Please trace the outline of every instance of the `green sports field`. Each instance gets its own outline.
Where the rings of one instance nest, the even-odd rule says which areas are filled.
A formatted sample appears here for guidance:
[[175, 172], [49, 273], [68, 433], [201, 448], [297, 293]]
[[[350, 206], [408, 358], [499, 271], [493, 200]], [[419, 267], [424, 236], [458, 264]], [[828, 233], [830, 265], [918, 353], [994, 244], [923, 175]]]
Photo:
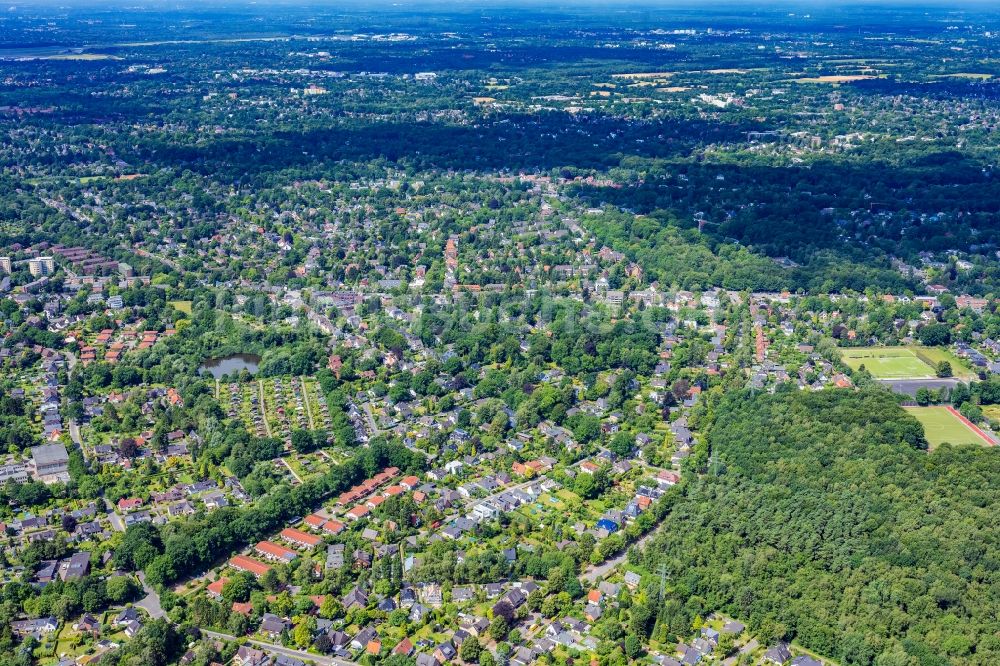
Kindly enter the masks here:
[[936, 376], [935, 367], [939, 361], [947, 361], [951, 364], [954, 378], [967, 380], [975, 377], [958, 358], [946, 349], [917, 346], [888, 347], [845, 348], [841, 350], [842, 358], [846, 364], [854, 370], [858, 370], [862, 365], [878, 380], [928, 379]]
[[913, 415], [923, 425], [926, 437], [932, 450], [943, 443], [947, 442], [954, 445], [972, 445], [985, 446], [986, 442], [945, 407], [939, 406], [930, 406], [928, 407], [905, 407], [906, 411]]
[[935, 376], [935, 369], [921, 360], [911, 348], [905, 347], [873, 347], [871, 348], [851, 348], [842, 350], [842, 358], [847, 365], [856, 370], [863, 366], [877, 379], [918, 379], [931, 378]]

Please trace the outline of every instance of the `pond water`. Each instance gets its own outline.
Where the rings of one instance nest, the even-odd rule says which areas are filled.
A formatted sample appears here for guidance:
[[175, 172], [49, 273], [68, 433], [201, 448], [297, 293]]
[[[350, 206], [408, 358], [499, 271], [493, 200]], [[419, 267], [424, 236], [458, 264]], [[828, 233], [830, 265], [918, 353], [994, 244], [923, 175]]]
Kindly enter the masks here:
[[206, 360], [199, 368], [199, 373], [209, 373], [215, 378], [220, 378], [225, 375], [234, 375], [245, 369], [252, 374], [257, 371], [261, 360], [260, 356], [252, 354], [240, 353]]

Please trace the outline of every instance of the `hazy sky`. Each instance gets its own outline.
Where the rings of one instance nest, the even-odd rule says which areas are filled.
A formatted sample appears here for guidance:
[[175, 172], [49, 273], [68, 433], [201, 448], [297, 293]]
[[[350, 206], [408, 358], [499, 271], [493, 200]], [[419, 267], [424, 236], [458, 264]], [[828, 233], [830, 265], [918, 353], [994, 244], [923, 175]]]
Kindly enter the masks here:
[[414, 9], [424, 7], [429, 9], [491, 7], [597, 7], [609, 5], [667, 9], [671, 8], [742, 9], [750, 11], [786, 7], [806, 11], [832, 7], [841, 8], [853, 6], [877, 6], [911, 8], [956, 8], [966, 6], [1000, 8], [1000, 0], [609, 0], [220, 0], [10, 0], [4, 4], [9, 8], [46, 6], [57, 7], [120, 7], [132, 9], [165, 9], [173, 7], [191, 7], [196, 8], [238, 6], [322, 5], [332, 7], [353, 6], [357, 7], [396, 6]]

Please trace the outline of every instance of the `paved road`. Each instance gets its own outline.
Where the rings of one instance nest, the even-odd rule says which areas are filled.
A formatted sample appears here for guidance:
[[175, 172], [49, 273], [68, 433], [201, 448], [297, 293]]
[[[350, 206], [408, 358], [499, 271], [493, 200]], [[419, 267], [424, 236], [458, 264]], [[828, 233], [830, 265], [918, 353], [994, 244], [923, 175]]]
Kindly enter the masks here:
[[153, 619], [161, 618], [166, 615], [161, 606], [159, 596], [154, 588], [153, 588], [146, 583], [144, 574], [140, 571], [138, 576], [146, 595], [143, 599], [136, 603], [135, 605], [146, 610]]
[[83, 445], [82, 438], [80, 432], [79, 426], [74, 420], [70, 419], [68, 422], [69, 428], [69, 432], [71, 439], [76, 445], [80, 446], [81, 450], [83, 449]]
[[[69, 419], [68, 422], [69, 433], [72, 441], [83, 450], [83, 444], [79, 426], [73, 419]], [[69, 351], [64, 351], [67, 361], [67, 371], [69, 376], [72, 376], [74, 370], [78, 362], [77, 356]]]
[[368, 422], [369, 424], [369, 439], [373, 438], [382, 432], [378, 427], [371, 408], [370, 402], [365, 402], [362, 406]]
[[759, 647], [759, 643], [757, 639], [753, 639], [739, 648], [738, 652], [727, 658], [722, 662], [723, 666], [735, 666], [737, 663], [741, 655], [751, 653]]
[[631, 548], [641, 548], [658, 530], [658, 526], [631, 545], [625, 548], [617, 555], [598, 565], [592, 565], [580, 576], [581, 580], [591, 583], [599, 577], [606, 577], [609, 572], [626, 560], [628, 552]]
[[114, 529], [121, 532], [126, 532], [126, 527], [122, 518], [116, 511], [112, 511], [107, 515]]
[[64, 353], [67, 359], [67, 366], [68, 374], [71, 375], [78, 361], [74, 353], [70, 351], [66, 350]]
[[[358, 666], [357, 662], [330, 656], [322, 656], [273, 644], [248, 638], [245, 642], [272, 655], [283, 655], [306, 661], [310, 661], [323, 666]], [[203, 634], [212, 638], [230, 641], [241, 641], [237, 637], [222, 633], [202, 629]]]

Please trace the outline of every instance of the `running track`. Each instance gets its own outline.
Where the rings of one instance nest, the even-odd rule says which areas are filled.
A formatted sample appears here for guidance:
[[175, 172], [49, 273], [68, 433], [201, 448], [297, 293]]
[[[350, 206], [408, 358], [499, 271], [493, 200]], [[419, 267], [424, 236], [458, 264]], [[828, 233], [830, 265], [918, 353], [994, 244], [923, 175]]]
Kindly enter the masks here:
[[990, 446], [996, 446], [997, 442], [965, 417], [951, 405], [945, 407], [951, 414], [957, 418], [967, 427], [986, 442]]

